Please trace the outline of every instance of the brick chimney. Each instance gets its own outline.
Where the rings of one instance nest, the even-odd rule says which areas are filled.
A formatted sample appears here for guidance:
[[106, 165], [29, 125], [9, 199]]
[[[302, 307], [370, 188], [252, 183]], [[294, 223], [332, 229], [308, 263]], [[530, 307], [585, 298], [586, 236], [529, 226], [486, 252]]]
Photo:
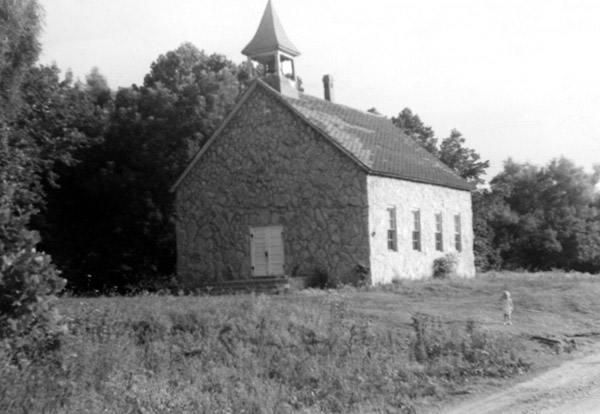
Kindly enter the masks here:
[[334, 93], [333, 76], [328, 74], [327, 74], [323, 76], [324, 92], [324, 99], [328, 101], [333, 102], [334, 100]]

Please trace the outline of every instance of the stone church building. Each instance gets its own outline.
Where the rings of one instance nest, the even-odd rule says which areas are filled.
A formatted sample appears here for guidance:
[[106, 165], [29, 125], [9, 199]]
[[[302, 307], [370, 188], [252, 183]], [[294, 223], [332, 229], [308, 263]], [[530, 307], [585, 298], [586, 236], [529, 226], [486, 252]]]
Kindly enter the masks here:
[[274, 276], [305, 276], [321, 271], [337, 281], [352, 282], [368, 271], [373, 284], [390, 282], [393, 278], [421, 278], [431, 276], [433, 260], [450, 252], [459, 257], [457, 273], [468, 278], [475, 275], [474, 267], [471, 195], [473, 187], [406, 135], [387, 118], [334, 103], [332, 77], [324, 76], [325, 100], [298, 91], [294, 60], [300, 53], [288, 38], [269, 0], [255, 36], [242, 52], [253, 67], [258, 63], [262, 70], [220, 126], [196, 155], [171, 189], [176, 195], [177, 272], [181, 285], [191, 287], [211, 282]]

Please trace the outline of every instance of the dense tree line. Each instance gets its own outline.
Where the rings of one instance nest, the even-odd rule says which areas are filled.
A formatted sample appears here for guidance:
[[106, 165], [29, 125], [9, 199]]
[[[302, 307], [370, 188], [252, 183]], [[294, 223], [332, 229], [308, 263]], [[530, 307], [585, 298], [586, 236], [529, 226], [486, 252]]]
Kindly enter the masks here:
[[[35, 65], [38, 52], [39, 8], [35, 0], [1, 0], [0, 46], [0, 254], [4, 257], [3, 274], [22, 259], [14, 280], [24, 281], [31, 274], [45, 274], [37, 291], [58, 292], [63, 284], [45, 251], [50, 254], [73, 290], [86, 292], [129, 288], [173, 274], [175, 257], [173, 196], [167, 191], [195, 152], [209, 138], [247, 85], [248, 75], [243, 67], [218, 54], [208, 55], [187, 42], [154, 60], [142, 84], [112, 91], [98, 68], [93, 68], [84, 81], [74, 80], [69, 71], [63, 75], [55, 65]], [[483, 270], [502, 268], [539, 270], [554, 268], [600, 272], [600, 201], [596, 190], [600, 169], [590, 174], [562, 157], [542, 167], [507, 160], [503, 171], [491, 180], [488, 188], [481, 188], [473, 194], [476, 265]], [[442, 140], [407, 107], [390, 121], [468, 181], [479, 186], [489, 165], [475, 150], [466, 147], [466, 138], [456, 129]], [[4, 278], [0, 283], [0, 295], [8, 289]]]
[[600, 272], [600, 195], [596, 189], [600, 173], [598, 166], [593, 173], [588, 173], [568, 159], [562, 157], [551, 161], [545, 166], [541, 167], [526, 163], [517, 163], [509, 159], [505, 162], [503, 171], [491, 180], [489, 189], [476, 194], [475, 205], [477, 216], [478, 265], [482, 268], [541, 269], [557, 269]]
[[[56, 68], [35, 68], [38, 79], [44, 73], [54, 73], [54, 83], [72, 89], [70, 99], [77, 101], [78, 112], [59, 117], [66, 123], [60, 129], [78, 131], [70, 141], [69, 157], [62, 157], [45, 181], [45, 209], [35, 217], [43, 236], [42, 248], [51, 253], [64, 271], [73, 289], [86, 291], [130, 287], [172, 274], [174, 270], [175, 251], [172, 195], [167, 192], [169, 187], [228, 112], [247, 83], [248, 77], [242, 67], [217, 54], [207, 55], [190, 44], [184, 44], [175, 50], [162, 55], [153, 63], [141, 86], [134, 85], [111, 92], [97, 70], [92, 71], [84, 84], [72, 84], [68, 76], [59, 82]], [[476, 190], [473, 195], [476, 265], [482, 270], [505, 268], [534, 270], [552, 268], [600, 271], [598, 255], [598, 198], [594, 188], [599, 174], [589, 174], [566, 159], [557, 159], [544, 168], [507, 161], [503, 172], [491, 180], [489, 188]], [[466, 139], [458, 130], [452, 130], [446, 138], [438, 139], [433, 130], [407, 108], [391, 121], [469, 182], [481, 186], [488, 163], [476, 151], [466, 146]]]
[[[505, 163], [503, 171], [491, 179], [489, 188], [481, 188], [473, 193], [473, 202], [476, 266], [481, 270], [499, 269], [542, 270], [556, 269], [600, 272], [600, 194], [596, 189], [600, 176], [600, 166], [596, 166], [593, 173], [589, 173], [566, 158], [562, 157], [551, 161], [545, 166], [541, 167], [526, 163], [518, 163], [509, 158]], [[442, 139], [440, 146], [432, 128], [424, 124], [418, 116], [406, 107], [393, 121], [396, 125], [465, 179], [476, 184], [483, 184], [482, 176], [490, 164], [486, 161], [481, 161], [479, 154], [464, 146], [465, 138], [457, 130], [453, 130], [448, 138]]]
[[102, 139], [75, 151], [81, 162], [60, 170], [57, 186], [48, 190], [47, 209], [39, 215], [44, 243], [42, 247], [51, 254], [62, 268], [73, 289], [86, 291], [129, 288], [173, 273], [175, 257], [173, 198], [168, 190], [193, 155], [208, 138], [232, 107], [246, 83], [247, 75], [242, 68], [218, 54], [208, 55], [186, 42], [175, 50], [162, 55], [153, 63], [141, 86], [135, 85], [120, 89], [114, 94], [107, 93], [98, 73], [91, 73], [82, 89], [93, 98], [94, 107], [104, 114]]

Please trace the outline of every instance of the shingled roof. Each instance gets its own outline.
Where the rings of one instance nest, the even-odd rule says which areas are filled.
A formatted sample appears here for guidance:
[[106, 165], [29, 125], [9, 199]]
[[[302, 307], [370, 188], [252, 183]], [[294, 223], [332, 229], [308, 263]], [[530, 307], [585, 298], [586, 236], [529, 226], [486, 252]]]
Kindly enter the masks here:
[[476, 187], [462, 178], [404, 133], [387, 118], [303, 94], [297, 99], [278, 94], [308, 121], [350, 153], [368, 169], [370, 173], [465, 190], [472, 190]]
[[337, 146], [358, 162], [371, 174], [387, 176], [406, 180], [443, 186], [468, 191], [474, 190], [475, 186], [462, 178], [399, 129], [387, 118], [303, 94], [296, 99], [279, 93], [261, 80], [257, 79], [244, 94], [223, 122], [197, 154], [170, 189], [173, 193], [208, 148], [218, 137], [222, 131], [257, 87], [262, 87], [280, 101], [328, 138]]

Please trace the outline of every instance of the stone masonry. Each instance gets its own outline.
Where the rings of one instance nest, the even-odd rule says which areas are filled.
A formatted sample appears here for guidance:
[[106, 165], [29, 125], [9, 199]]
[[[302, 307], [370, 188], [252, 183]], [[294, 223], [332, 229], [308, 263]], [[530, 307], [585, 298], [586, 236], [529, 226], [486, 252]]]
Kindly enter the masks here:
[[[418, 279], [431, 277], [433, 261], [449, 252], [457, 256], [457, 275], [463, 277], [475, 277], [471, 199], [471, 192], [444, 187], [395, 179], [386, 177], [368, 176], [369, 210], [369, 217], [371, 241], [370, 248], [370, 269], [373, 283], [389, 283], [394, 279]], [[389, 250], [387, 242], [387, 230], [389, 226], [389, 217], [386, 210], [391, 207], [396, 209], [398, 251]], [[412, 231], [414, 227], [412, 211], [419, 210], [421, 221], [421, 251], [413, 250], [412, 239]], [[440, 213], [443, 218], [443, 251], [436, 250], [435, 234], [436, 230], [435, 213]], [[455, 240], [456, 231], [454, 219], [456, 215], [460, 215], [461, 229], [461, 251], [457, 251]]]
[[177, 190], [177, 211], [178, 277], [182, 286], [191, 288], [206, 282], [251, 278], [250, 227], [282, 225], [285, 258], [284, 271], [288, 276], [308, 276], [318, 269], [342, 281], [351, 279], [355, 274], [357, 265], [369, 266], [369, 221], [366, 172], [340, 150], [268, 92], [260, 88], [256, 88], [183, 180]]

